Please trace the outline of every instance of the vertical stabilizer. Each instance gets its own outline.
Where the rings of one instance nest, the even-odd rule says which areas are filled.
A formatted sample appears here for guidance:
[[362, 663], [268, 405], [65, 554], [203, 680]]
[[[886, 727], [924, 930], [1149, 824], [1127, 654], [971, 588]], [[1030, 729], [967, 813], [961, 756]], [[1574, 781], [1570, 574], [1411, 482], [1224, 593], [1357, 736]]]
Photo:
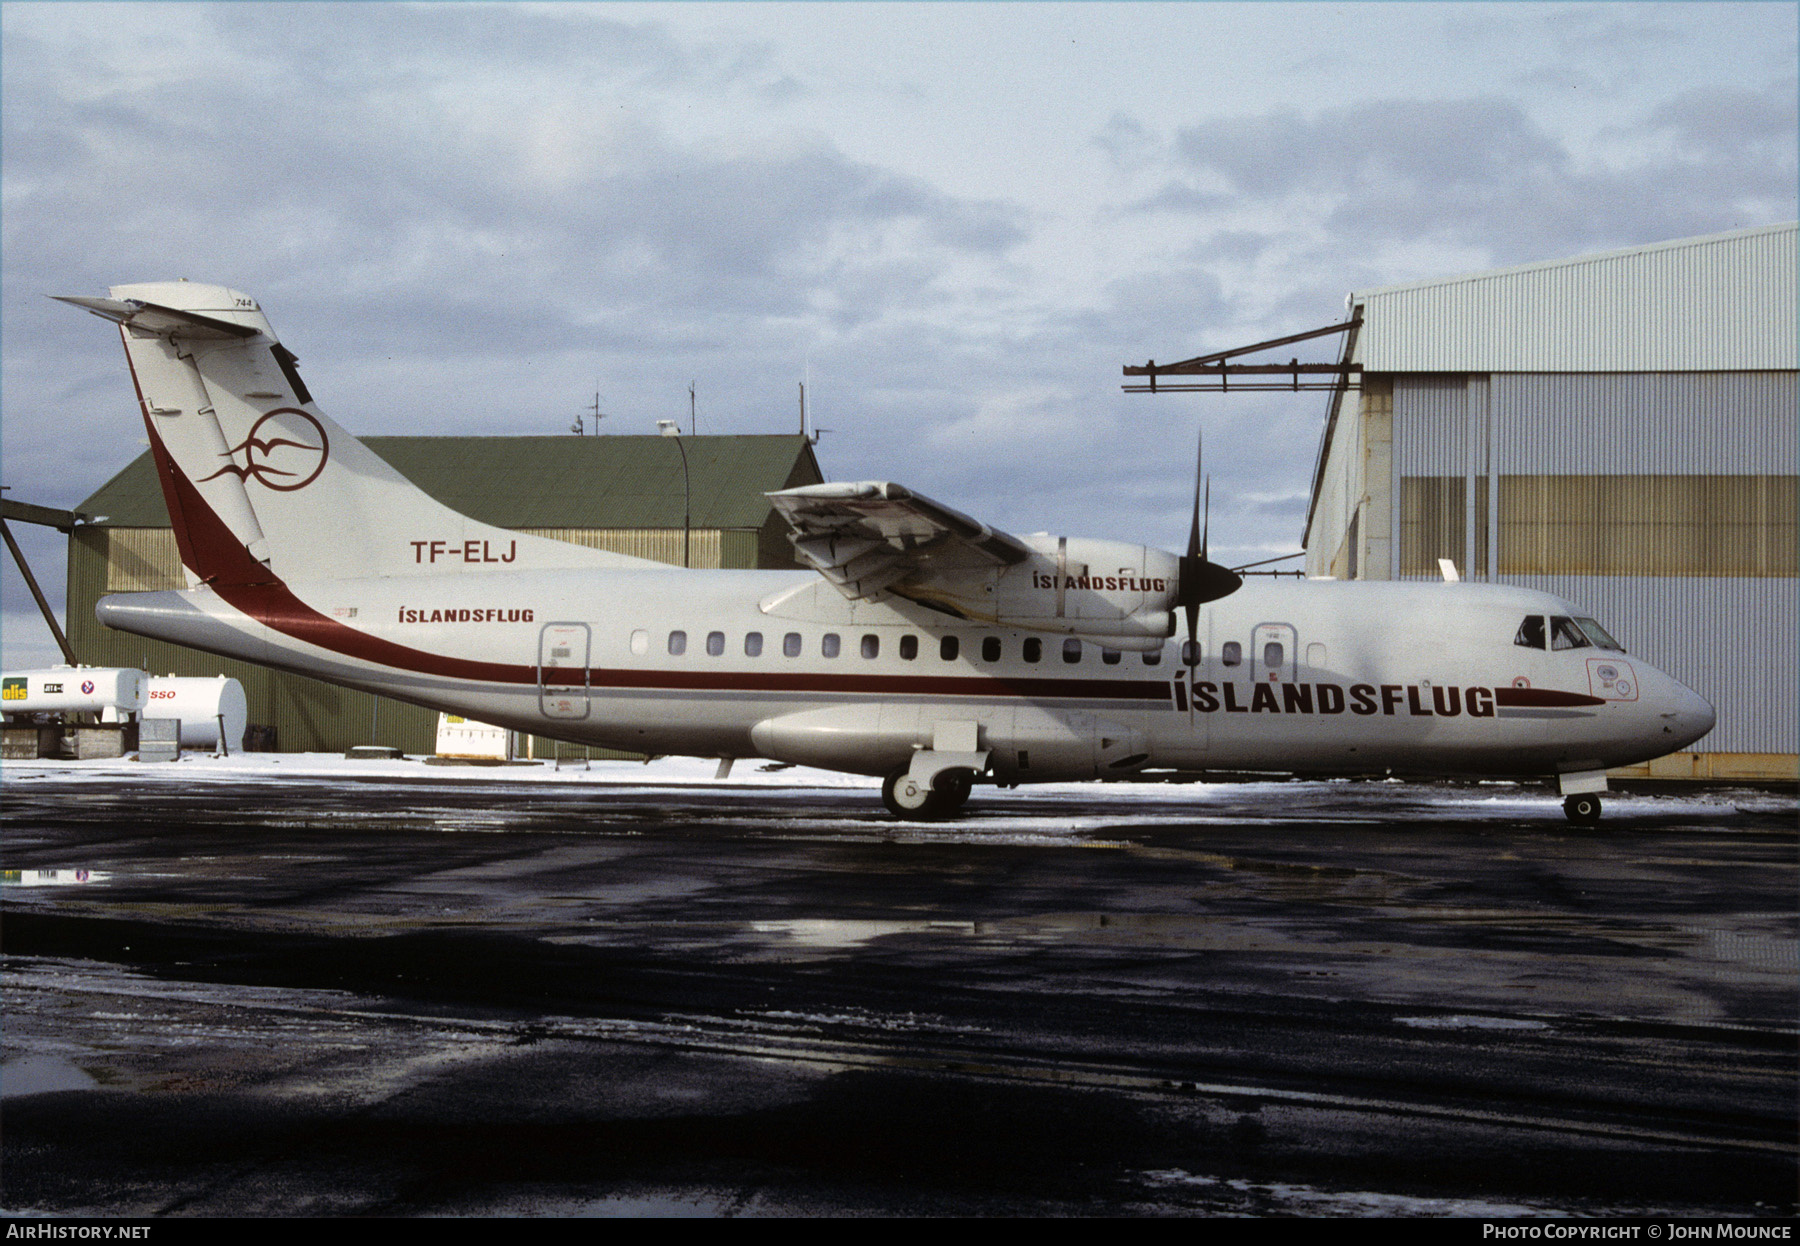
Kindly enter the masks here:
[[107, 298], [64, 298], [118, 323], [183, 562], [195, 582], [244, 583], [413, 575], [452, 575], [477, 571], [661, 565], [572, 544], [507, 532], [456, 513], [428, 496], [319, 410], [298, 373], [295, 356], [283, 347], [254, 299], [225, 287], [185, 281], [115, 286]]

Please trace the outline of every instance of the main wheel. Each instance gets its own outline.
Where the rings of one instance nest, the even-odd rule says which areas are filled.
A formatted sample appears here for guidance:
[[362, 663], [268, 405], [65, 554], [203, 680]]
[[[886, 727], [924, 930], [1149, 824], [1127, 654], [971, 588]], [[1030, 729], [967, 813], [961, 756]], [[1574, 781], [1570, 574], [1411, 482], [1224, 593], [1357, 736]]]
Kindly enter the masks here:
[[939, 776], [934, 786], [934, 796], [939, 808], [940, 816], [947, 816], [960, 810], [968, 800], [973, 788], [973, 775], [966, 771], [945, 772]]
[[883, 803], [894, 816], [903, 820], [934, 820], [940, 816], [943, 803], [937, 792], [913, 779], [907, 770], [899, 770], [885, 778], [882, 788]]
[[1594, 792], [1568, 796], [1563, 805], [1565, 815], [1570, 822], [1582, 826], [1593, 826], [1598, 824], [1601, 818], [1602, 806], [1600, 796]]

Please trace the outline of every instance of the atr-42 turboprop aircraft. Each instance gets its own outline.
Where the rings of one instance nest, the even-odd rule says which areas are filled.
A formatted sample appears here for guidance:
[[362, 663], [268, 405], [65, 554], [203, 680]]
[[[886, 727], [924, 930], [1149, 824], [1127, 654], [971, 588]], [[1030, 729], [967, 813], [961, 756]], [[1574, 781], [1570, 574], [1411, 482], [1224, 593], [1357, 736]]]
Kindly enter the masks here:
[[903, 819], [949, 816], [978, 782], [1004, 785], [1126, 776], [1144, 770], [1557, 776], [1571, 819], [1596, 821], [1607, 769], [1680, 750], [1713, 727], [1713, 708], [1678, 681], [1627, 654], [1596, 622], [1553, 595], [1495, 585], [1308, 581], [1250, 584], [1206, 559], [1197, 521], [1185, 555], [1114, 541], [1003, 533], [893, 483], [830, 483], [771, 494], [809, 571], [692, 571], [480, 524], [431, 499], [320, 411], [255, 300], [222, 286], [170, 281], [113, 287], [108, 298], [66, 298], [119, 324], [189, 588], [104, 597], [97, 615], [117, 628], [568, 741], [648, 753], [773, 760], [884, 777], [885, 804]]

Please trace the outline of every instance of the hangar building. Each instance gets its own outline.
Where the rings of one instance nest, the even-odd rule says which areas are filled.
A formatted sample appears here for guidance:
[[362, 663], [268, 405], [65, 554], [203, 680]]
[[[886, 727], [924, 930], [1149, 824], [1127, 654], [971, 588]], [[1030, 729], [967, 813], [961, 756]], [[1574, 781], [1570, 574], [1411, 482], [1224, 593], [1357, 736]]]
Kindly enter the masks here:
[[[444, 505], [490, 525], [681, 565], [708, 568], [784, 568], [796, 566], [784, 521], [763, 494], [823, 481], [809, 438], [791, 435], [700, 436], [370, 437], [362, 439], [374, 452]], [[139, 667], [157, 674], [228, 675], [244, 683], [251, 723], [273, 728], [273, 745], [286, 752], [340, 751], [357, 744], [384, 743], [414, 754], [433, 752], [437, 714], [419, 707], [105, 628], [94, 618], [94, 604], [105, 593], [178, 589], [186, 583], [154, 466], [147, 451], [80, 505], [69, 545], [67, 616], [70, 645], [84, 664]], [[524, 744], [538, 757], [555, 756], [555, 744], [534, 739]], [[684, 527], [684, 502], [692, 525]]]
[[1718, 709], [1718, 725], [1695, 749], [1633, 771], [1671, 777], [1795, 779], [1800, 646], [1797, 642], [1796, 224], [1785, 224], [1352, 294], [1342, 363], [1362, 384], [1335, 390], [1317, 461], [1304, 539], [1309, 574], [1368, 579], [1436, 578], [1445, 557], [1468, 579], [1499, 581], [1557, 593], [1600, 620], [1625, 646], [1705, 695]]

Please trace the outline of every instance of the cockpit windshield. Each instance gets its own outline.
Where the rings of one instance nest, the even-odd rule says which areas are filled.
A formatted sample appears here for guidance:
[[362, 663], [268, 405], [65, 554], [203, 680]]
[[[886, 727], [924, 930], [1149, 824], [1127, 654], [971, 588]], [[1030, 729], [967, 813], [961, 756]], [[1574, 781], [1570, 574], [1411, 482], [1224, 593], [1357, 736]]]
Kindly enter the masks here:
[[1514, 638], [1514, 645], [1538, 649], [1567, 650], [1591, 647], [1623, 652], [1623, 647], [1592, 618], [1528, 615], [1523, 620]]
[[1574, 620], [1591, 643], [1599, 648], [1624, 652], [1623, 646], [1617, 641], [1594, 619], [1584, 617]]
[[1588, 647], [1590, 643], [1574, 619], [1566, 616], [1550, 616], [1549, 621], [1550, 626], [1551, 648], [1556, 651]]

